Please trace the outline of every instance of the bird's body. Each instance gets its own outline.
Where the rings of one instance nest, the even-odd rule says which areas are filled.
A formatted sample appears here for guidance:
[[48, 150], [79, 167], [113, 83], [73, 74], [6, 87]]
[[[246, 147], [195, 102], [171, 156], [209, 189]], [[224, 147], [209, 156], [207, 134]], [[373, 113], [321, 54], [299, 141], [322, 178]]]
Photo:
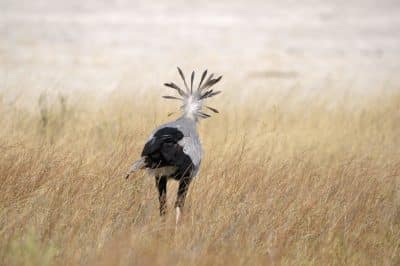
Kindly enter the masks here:
[[189, 118], [185, 117], [181, 117], [175, 121], [162, 125], [153, 132], [145, 145], [142, 153], [142, 157], [145, 157], [145, 166], [149, 171], [150, 174], [157, 175], [164, 175], [179, 181], [182, 177], [192, 177], [196, 176], [200, 166], [202, 154], [202, 149], [197, 130], [196, 122]]
[[[183, 100], [184, 104], [181, 108], [183, 112], [182, 116], [176, 120], [162, 125], [155, 129], [145, 144], [141, 154], [141, 158], [132, 165], [127, 175], [128, 178], [131, 173], [141, 169], [148, 169], [149, 173], [155, 177], [159, 194], [160, 208], [160, 214], [164, 216], [166, 209], [166, 187], [168, 179], [174, 179], [179, 182], [179, 186], [177, 198], [175, 205], [177, 212], [177, 223], [184, 204], [189, 185], [193, 178], [198, 174], [203, 153], [202, 148], [197, 130], [197, 123], [200, 118], [206, 118], [211, 116], [202, 112], [203, 102], [205, 98], [211, 97], [219, 93], [211, 90], [202, 93], [203, 90], [207, 89], [219, 81], [221, 77], [212, 80], [213, 74], [211, 74], [203, 86], [202, 83], [208, 71], [204, 72], [197, 90], [193, 92], [193, 88], [194, 71], [192, 74], [190, 92], [180, 68], [178, 69], [186, 88], [185, 92], [173, 83], [164, 84], [178, 91], [182, 98], [170, 96], [165, 96], [163, 98]], [[205, 106], [214, 112], [218, 112], [216, 109]]]

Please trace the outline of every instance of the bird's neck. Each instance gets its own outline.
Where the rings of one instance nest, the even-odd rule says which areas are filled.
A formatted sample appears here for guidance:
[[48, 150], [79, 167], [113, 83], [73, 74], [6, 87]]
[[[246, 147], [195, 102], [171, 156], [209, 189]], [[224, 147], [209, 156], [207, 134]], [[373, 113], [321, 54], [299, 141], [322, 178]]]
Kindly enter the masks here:
[[185, 98], [183, 108], [183, 116], [187, 118], [196, 122], [200, 119], [199, 118], [198, 113], [201, 111], [202, 107], [202, 101], [198, 99], [199, 98], [194, 95], [190, 95], [189, 97]]
[[183, 118], [187, 120], [192, 121], [195, 123], [197, 123], [199, 119], [198, 120], [198, 116], [195, 113], [191, 112], [186, 112], [182, 115], [182, 119]]
[[196, 127], [196, 125], [199, 120], [197, 116], [191, 113], [185, 113], [177, 120], [185, 120], [186, 123], [193, 124], [194, 127]]

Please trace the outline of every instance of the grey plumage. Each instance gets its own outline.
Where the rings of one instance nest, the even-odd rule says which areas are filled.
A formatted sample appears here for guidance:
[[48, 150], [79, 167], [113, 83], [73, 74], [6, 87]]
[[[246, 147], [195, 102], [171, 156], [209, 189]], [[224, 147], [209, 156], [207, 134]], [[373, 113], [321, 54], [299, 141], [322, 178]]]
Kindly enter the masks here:
[[[186, 90], [184, 90], [174, 83], [164, 83], [164, 85], [175, 90], [183, 98], [172, 96], [162, 96], [162, 98], [182, 101], [183, 105], [181, 106], [182, 116], [176, 120], [162, 125], [155, 129], [150, 136], [143, 149], [141, 158], [132, 165], [126, 176], [128, 178], [130, 174], [140, 169], [148, 169], [150, 174], [155, 175], [156, 183], [159, 192], [160, 210], [161, 215], [165, 215], [166, 191], [166, 182], [171, 178], [179, 181], [179, 186], [177, 198], [175, 205], [177, 209], [177, 223], [179, 219], [180, 210], [183, 206], [189, 185], [193, 178], [198, 174], [203, 154], [201, 143], [197, 131], [197, 122], [201, 119], [210, 117], [211, 116], [203, 111], [203, 102], [207, 98], [213, 97], [221, 92], [219, 91], [208, 90], [222, 79], [222, 75], [215, 79], [213, 73], [206, 79], [207, 73], [207, 69], [203, 73], [197, 89], [193, 90], [193, 85], [195, 77], [195, 71], [192, 72], [190, 82], [190, 90], [182, 71], [178, 66], [178, 71], [183, 81]], [[217, 109], [205, 105], [204, 107], [215, 113], [219, 113]]]

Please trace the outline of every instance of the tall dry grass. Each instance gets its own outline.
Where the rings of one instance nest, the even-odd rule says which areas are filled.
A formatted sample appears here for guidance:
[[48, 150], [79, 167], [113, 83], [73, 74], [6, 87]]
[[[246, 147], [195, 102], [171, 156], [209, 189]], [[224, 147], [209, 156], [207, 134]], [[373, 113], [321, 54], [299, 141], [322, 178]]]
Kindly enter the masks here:
[[300, 99], [294, 95], [271, 98], [261, 92], [236, 99], [229, 92], [214, 103], [223, 113], [200, 123], [200, 132], [205, 152], [200, 174], [191, 185], [184, 214], [184, 221], [175, 232], [172, 206], [176, 191], [176, 184], [169, 182], [169, 215], [164, 223], [158, 217], [158, 201], [153, 178], [141, 172], [127, 181], [122, 177], [129, 165], [139, 154], [143, 144], [152, 128], [169, 119], [165, 116], [173, 107], [152, 96], [144, 99], [112, 96], [105, 105], [83, 99], [73, 102], [63, 96], [50, 101], [46, 95], [41, 95], [32, 111], [1, 102], [0, 107], [0, 262], [4, 265], [281, 265], [399, 265], [400, 259], [400, 95], [396, 94], [359, 100], [360, 104], [352, 106], [344, 98], [331, 105], [329, 98]]

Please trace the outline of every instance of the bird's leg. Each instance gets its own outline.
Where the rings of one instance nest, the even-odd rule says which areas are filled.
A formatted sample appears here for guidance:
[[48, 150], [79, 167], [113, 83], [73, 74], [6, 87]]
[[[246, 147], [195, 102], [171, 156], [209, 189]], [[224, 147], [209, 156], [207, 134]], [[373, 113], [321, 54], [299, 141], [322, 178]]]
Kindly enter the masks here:
[[187, 192], [192, 178], [182, 178], [184, 179], [180, 180], [179, 186], [177, 194], [177, 199], [175, 203], [176, 213], [176, 224], [180, 224], [179, 223], [181, 216], [181, 212], [185, 202]]
[[160, 176], [156, 176], [156, 185], [158, 189], [159, 194], [160, 212], [160, 216], [164, 216], [166, 213], [166, 202], [167, 184], [167, 177], [163, 176], [159, 177]]

